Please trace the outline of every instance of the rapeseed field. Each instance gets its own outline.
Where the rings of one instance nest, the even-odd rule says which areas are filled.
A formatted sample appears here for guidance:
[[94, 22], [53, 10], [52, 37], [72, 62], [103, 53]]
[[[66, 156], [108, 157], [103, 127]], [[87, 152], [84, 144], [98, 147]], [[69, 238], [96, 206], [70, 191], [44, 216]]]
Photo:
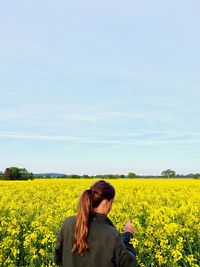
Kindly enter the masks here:
[[[200, 181], [196, 180], [143, 180], [139, 179], [129, 180], [107, 180], [116, 188], [116, 195], [112, 209], [108, 216], [113, 222], [118, 230], [122, 233], [124, 224], [130, 219], [137, 228], [134, 238], [131, 241], [136, 249], [138, 265], [142, 267], [149, 266], [165, 266], [169, 267], [178, 266], [189, 266], [196, 267], [200, 266]], [[96, 181], [95, 179], [81, 180], [63, 179], [57, 180], [48, 179], [46, 180], [20, 181], [0, 181], [0, 266], [4, 267], [25, 266], [35, 267], [38, 266], [54, 266], [54, 246], [57, 235], [66, 216], [75, 215], [78, 199], [83, 190], [87, 189]]]

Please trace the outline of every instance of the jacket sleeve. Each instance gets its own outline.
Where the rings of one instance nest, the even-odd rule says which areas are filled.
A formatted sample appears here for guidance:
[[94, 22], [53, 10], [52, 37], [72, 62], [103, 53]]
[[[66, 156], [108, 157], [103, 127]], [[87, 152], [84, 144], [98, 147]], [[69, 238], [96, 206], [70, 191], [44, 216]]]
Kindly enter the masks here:
[[133, 238], [133, 234], [129, 232], [125, 232], [123, 237], [123, 241], [128, 251], [130, 251], [130, 253], [132, 253], [136, 258], [136, 252], [134, 248], [130, 243], [130, 239]]
[[114, 252], [114, 257], [115, 265], [118, 267], [135, 267], [136, 265], [136, 260], [135, 251], [131, 244], [129, 244], [131, 234], [127, 232], [127, 234], [126, 232], [123, 239], [119, 233], [115, 241]]
[[63, 227], [62, 227], [57, 237], [57, 240], [55, 246], [55, 251], [54, 258], [56, 265], [61, 266], [62, 266], [62, 259], [63, 243]]

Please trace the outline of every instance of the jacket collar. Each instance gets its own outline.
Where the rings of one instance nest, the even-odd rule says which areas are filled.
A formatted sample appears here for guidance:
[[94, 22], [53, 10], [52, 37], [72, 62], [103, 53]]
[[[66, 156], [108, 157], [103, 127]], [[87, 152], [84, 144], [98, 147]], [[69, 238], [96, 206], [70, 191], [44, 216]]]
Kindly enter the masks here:
[[93, 214], [93, 218], [92, 220], [102, 223], [105, 223], [110, 225], [114, 227], [115, 227], [111, 220], [104, 214], [96, 212]]

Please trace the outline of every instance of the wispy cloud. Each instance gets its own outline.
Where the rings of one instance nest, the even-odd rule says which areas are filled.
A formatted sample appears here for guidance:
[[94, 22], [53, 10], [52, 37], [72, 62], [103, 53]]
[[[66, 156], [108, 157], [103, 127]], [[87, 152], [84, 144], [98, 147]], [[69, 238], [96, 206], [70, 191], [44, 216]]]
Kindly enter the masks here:
[[[4, 138], [24, 140], [41, 141], [49, 141], [68, 142], [77, 144], [100, 145], [98, 149], [103, 150], [107, 150], [116, 149], [125, 146], [141, 146], [168, 145], [191, 145], [200, 144], [200, 134], [196, 133], [190, 134], [164, 133], [153, 132], [145, 134], [141, 133], [129, 134], [114, 136], [102, 136], [104, 135], [98, 136], [81, 136], [59, 135], [43, 135], [39, 134], [33, 135], [34, 134], [14, 133], [4, 133], [0, 133], [0, 138]], [[102, 147], [106, 145], [107, 147]]]
[[0, 107], [0, 121], [13, 122], [17, 123], [18, 122], [22, 123], [28, 121], [33, 124], [50, 121], [53, 124], [69, 122], [77, 122], [100, 123], [125, 122], [129, 123], [135, 121], [139, 121], [143, 123], [147, 122], [150, 123], [152, 122], [163, 123], [175, 122], [178, 119], [172, 114], [164, 114], [161, 109], [159, 113], [155, 111], [148, 111], [139, 109], [135, 109], [123, 111], [115, 108], [112, 109], [104, 108], [72, 106], [68, 105], [67, 107], [60, 105], [61, 106], [45, 105], [45, 104], [41, 106], [39, 105], [24, 105], [12, 107]]
[[4, 133], [0, 133], [0, 137], [4, 138], [17, 139], [31, 140], [46, 141], [74, 141], [82, 139], [80, 138], [82, 137], [69, 136], [65, 136], [53, 135], [55, 136], [49, 135], [40, 135], [24, 134], [20, 134]]

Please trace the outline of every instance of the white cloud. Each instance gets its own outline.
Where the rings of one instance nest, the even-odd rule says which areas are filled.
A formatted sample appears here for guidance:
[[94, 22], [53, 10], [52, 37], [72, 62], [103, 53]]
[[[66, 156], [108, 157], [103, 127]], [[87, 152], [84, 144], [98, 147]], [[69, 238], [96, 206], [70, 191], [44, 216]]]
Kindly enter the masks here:
[[17, 139], [22, 139], [33, 140], [40, 141], [38, 140], [45, 141], [74, 141], [82, 139], [79, 137], [69, 136], [65, 136], [53, 135], [55, 136], [49, 135], [40, 135], [24, 134], [20, 134], [4, 133], [0, 133], [0, 137], [4, 138]]
[[8, 133], [2, 132], [0, 134], [0, 138], [19, 139], [23, 140], [44, 141], [57, 141], [68, 142], [78, 144], [90, 144], [103, 145], [97, 149], [104, 150], [111, 150], [116, 149], [123, 146], [152, 146], [157, 145], [161, 146], [180, 145], [195, 145], [200, 144], [200, 134], [196, 133], [188, 134], [177, 134], [176, 132], [172, 133], [152, 132], [144, 134], [145, 133], [137, 133], [124, 135], [112, 136], [113, 135], [108, 136], [104, 135], [90, 136], [82, 136], [60, 135], [48, 135], [21, 133]]
[[174, 122], [178, 119], [173, 115], [167, 114], [163, 114], [161, 110], [159, 113], [155, 111], [135, 110], [128, 111], [130, 110], [123, 111], [115, 109], [110, 110], [105, 108], [102, 108], [73, 106], [67, 105], [69, 106], [44, 105], [38, 105], [34, 103], [31, 105], [27, 105], [23, 104], [19, 106], [11, 107], [0, 107], [0, 121], [11, 123], [14, 121], [17, 124], [20, 119], [20, 123], [27, 121], [31, 124], [36, 124], [41, 122], [45, 122], [49, 121], [53, 124], [69, 122], [78, 122], [99, 123], [126, 122], [140, 121], [142, 123], [148, 122], [149, 123], [154, 122], [161, 123], [165, 123]]

